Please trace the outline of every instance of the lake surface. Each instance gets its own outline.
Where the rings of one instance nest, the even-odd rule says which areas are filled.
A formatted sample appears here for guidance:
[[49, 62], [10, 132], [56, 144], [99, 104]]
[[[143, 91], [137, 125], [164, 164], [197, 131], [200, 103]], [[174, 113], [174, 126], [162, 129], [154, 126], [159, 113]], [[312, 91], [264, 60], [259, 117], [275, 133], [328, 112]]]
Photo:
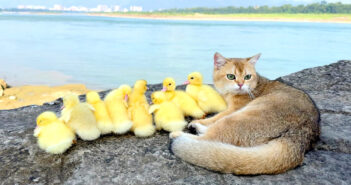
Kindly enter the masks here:
[[0, 78], [5, 78], [11, 85], [37, 84], [58, 85], [69, 83], [83, 83], [92, 89], [104, 89], [116, 87], [123, 83], [132, 84], [138, 79], [145, 79], [150, 83], [160, 83], [166, 77], [170, 76], [175, 78], [178, 84], [186, 80], [187, 74], [193, 71], [202, 72], [207, 83], [212, 82], [213, 54], [217, 51], [226, 57], [248, 57], [260, 52], [262, 56], [256, 65], [259, 73], [271, 79], [298, 71], [305, 68], [328, 64], [341, 59], [351, 59], [351, 24], [275, 22], [209, 21], [152, 20], [85, 16], [81, 15], [34, 15], [0, 14]]

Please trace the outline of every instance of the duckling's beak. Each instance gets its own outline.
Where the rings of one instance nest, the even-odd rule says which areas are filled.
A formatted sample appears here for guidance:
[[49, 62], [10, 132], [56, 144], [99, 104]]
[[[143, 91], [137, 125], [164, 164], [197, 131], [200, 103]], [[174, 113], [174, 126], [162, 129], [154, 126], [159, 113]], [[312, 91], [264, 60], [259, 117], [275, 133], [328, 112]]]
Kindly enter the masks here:
[[129, 96], [128, 98], [128, 94], [126, 94], [124, 98], [124, 99], [127, 103]]
[[164, 85], [162, 91], [162, 92], [166, 92], [167, 89]]
[[187, 85], [190, 84], [189, 80], [188, 80], [184, 82], [183, 85]]

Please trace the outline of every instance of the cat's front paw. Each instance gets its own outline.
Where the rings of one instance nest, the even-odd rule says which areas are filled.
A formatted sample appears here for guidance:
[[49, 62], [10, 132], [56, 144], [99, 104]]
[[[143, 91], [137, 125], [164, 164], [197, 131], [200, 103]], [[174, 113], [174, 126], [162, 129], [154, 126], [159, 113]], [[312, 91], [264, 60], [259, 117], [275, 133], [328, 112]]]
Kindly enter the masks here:
[[192, 122], [188, 124], [188, 128], [191, 130], [195, 130], [196, 134], [204, 134], [207, 130], [207, 126], [205, 126], [198, 122]]
[[197, 133], [195, 126], [196, 122], [192, 122], [188, 124], [187, 127], [190, 133], [194, 134], [198, 134]]
[[183, 132], [181, 131], [174, 131], [176, 132], [171, 132], [169, 136], [171, 139], [177, 138], [177, 137], [181, 136]]
[[189, 123], [187, 127], [190, 128], [195, 126], [193, 125], [197, 124], [195, 123], [202, 124], [203, 119], [202, 121], [202, 119], [197, 119], [199, 120], [194, 120]]

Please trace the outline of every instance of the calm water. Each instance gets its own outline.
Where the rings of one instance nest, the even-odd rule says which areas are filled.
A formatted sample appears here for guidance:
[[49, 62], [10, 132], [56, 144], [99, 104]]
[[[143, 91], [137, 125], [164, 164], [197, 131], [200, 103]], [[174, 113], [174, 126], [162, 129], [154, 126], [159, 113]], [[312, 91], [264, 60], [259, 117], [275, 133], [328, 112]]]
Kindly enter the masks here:
[[217, 51], [228, 57], [248, 57], [262, 51], [262, 57], [257, 66], [257, 70], [262, 74], [272, 79], [309, 67], [318, 66], [334, 62], [338, 60], [351, 58], [351, 24], [309, 23], [257, 22], [196, 21], [152, 20], [125, 19], [74, 15], [18, 15], [0, 14], [0, 78], [4, 78], [12, 85], [35, 84], [42, 84], [57, 85], [67, 83], [85, 83], [89, 88], [96, 89], [112, 88], [124, 83], [132, 84], [135, 80], [143, 78], [150, 83], [160, 83], [164, 77], [170, 76], [174, 77], [178, 83], [182, 83], [189, 72], [199, 71], [204, 74], [206, 82], [211, 82], [213, 58], [213, 54]]

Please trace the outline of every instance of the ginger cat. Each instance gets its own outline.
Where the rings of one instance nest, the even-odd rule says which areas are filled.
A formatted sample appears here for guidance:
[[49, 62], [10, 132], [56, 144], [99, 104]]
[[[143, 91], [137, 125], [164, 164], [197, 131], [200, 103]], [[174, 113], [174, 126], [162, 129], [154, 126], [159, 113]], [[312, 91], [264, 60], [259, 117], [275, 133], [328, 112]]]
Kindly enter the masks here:
[[220, 172], [246, 175], [263, 174], [278, 174], [294, 168], [303, 162], [305, 152], [311, 148], [311, 144], [319, 138], [319, 113], [313, 102], [308, 95], [301, 91], [277, 81], [271, 81], [257, 74], [255, 70], [255, 65], [259, 58], [260, 54], [247, 58], [225, 58], [217, 52], [214, 56], [214, 69], [213, 76], [215, 86], [227, 102], [228, 108], [224, 111], [211, 118], [193, 121], [189, 126], [194, 127], [199, 136], [181, 132], [173, 132], [169, 135], [171, 139], [170, 149], [177, 156], [190, 163]]

